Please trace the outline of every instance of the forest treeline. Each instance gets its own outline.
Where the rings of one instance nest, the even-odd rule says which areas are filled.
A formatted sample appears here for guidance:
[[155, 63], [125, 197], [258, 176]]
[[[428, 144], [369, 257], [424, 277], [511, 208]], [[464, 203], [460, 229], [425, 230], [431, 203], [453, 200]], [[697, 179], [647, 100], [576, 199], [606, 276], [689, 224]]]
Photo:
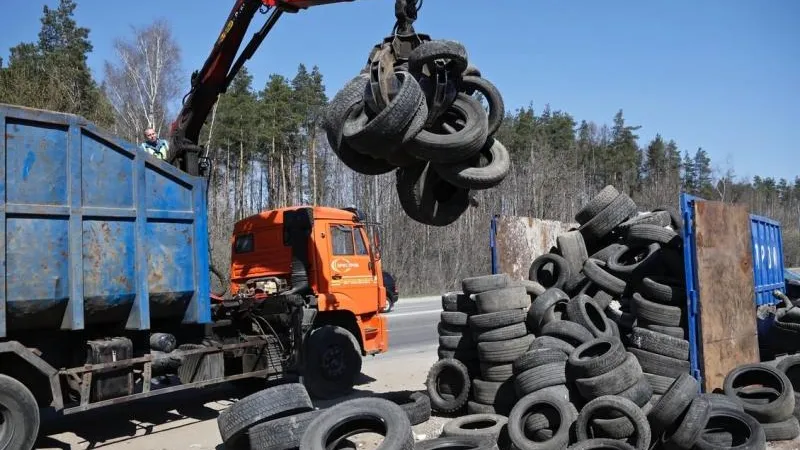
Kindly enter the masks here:
[[[207, 147], [214, 166], [209, 179], [210, 235], [214, 261], [226, 267], [230, 254], [230, 238], [233, 222], [266, 209], [299, 204], [358, 207], [381, 224], [383, 266], [396, 276], [402, 295], [436, 292], [457, 287], [461, 278], [490, 271], [489, 228], [492, 215], [513, 215], [572, 222], [576, 212], [601, 188], [610, 183], [632, 196], [642, 210], [663, 206], [678, 207], [679, 194], [684, 191], [707, 199], [746, 204], [752, 213], [768, 216], [782, 223], [786, 266], [800, 266], [800, 175], [791, 180], [756, 176], [749, 180], [737, 176], [732, 167], [714, 162], [703, 148], [685, 148], [665, 134], [644, 143], [637, 134], [640, 126], [627, 122], [621, 109], [609, 104], [608, 123], [573, 117], [569, 112], [531, 105], [508, 113], [497, 136], [512, 154], [512, 172], [498, 188], [474, 193], [478, 203], [450, 227], [438, 228], [415, 223], [403, 213], [394, 190], [394, 175], [362, 176], [346, 168], [333, 153], [319, 124], [325, 105], [340, 86], [326, 86], [324, 75], [315, 65], [300, 65], [294, 74], [271, 74], [263, 86], [255, 86], [246, 66], [218, 102], [204, 127], [201, 144]], [[144, 126], [153, 126], [164, 136], [175, 113], [168, 108], [189, 86], [180, 68], [180, 46], [173, 40], [168, 22], [158, 21], [114, 42], [115, 56], [105, 64], [102, 83], [94, 78], [85, 60], [92, 50], [88, 28], [80, 27], [73, 18], [76, 2], [61, 0], [57, 8], [44, 8], [38, 40], [13, 47], [7, 62], [0, 61], [0, 102], [78, 114], [137, 144]]]

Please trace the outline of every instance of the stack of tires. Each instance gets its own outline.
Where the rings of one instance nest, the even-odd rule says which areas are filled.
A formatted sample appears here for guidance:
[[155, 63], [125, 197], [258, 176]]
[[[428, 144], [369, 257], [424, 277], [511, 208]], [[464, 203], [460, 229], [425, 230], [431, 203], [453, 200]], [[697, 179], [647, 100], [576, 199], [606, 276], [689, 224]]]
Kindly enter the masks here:
[[459, 360], [468, 368], [471, 375], [478, 374], [479, 368], [476, 345], [469, 328], [468, 323], [468, 318], [476, 312], [475, 304], [468, 294], [460, 292], [448, 292], [442, 295], [442, 312], [438, 326], [439, 342], [438, 355], [439, 359], [453, 358]]
[[477, 347], [478, 357], [480, 365], [480, 376], [472, 380], [472, 397], [468, 405], [468, 412], [473, 413], [495, 413], [508, 415], [516, 400], [513, 381], [513, 362], [529, 348], [534, 337], [529, 334], [525, 322], [526, 310], [530, 305], [530, 297], [525, 287], [516, 283], [512, 284], [507, 274], [467, 278], [462, 281], [463, 291], [473, 296], [477, 313], [469, 318], [469, 327]]

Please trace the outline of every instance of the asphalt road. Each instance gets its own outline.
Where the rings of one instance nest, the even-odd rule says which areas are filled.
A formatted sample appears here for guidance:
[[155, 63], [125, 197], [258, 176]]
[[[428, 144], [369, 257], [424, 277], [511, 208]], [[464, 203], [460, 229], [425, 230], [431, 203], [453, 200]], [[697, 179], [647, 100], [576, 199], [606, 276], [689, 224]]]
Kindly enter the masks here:
[[403, 354], [412, 351], [426, 351], [432, 346], [438, 346], [438, 340], [437, 325], [440, 319], [441, 309], [441, 296], [436, 296], [403, 299], [402, 297], [395, 305], [394, 309], [387, 314], [389, 334], [389, 350], [385, 356], [390, 356], [397, 353]]

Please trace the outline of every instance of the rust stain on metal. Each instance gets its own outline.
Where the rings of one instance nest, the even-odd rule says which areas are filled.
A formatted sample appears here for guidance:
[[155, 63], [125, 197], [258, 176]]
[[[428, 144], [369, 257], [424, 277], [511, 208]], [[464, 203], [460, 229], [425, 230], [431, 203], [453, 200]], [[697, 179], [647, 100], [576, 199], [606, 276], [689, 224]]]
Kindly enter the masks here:
[[549, 251], [556, 243], [557, 236], [568, 231], [574, 224], [560, 222], [527, 217], [508, 216], [499, 218], [498, 223], [496, 241], [497, 246], [500, 272], [508, 273], [515, 280], [527, 279], [530, 264], [535, 258]]

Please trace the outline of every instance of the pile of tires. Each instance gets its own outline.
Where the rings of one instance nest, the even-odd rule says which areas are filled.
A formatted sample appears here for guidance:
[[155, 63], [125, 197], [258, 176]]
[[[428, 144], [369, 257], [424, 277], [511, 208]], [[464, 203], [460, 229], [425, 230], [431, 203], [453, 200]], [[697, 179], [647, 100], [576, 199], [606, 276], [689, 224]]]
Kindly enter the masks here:
[[[480, 70], [468, 65], [467, 51], [461, 43], [447, 40], [427, 40], [419, 43], [412, 51], [407, 61], [395, 60], [390, 45], [386, 44], [376, 51], [383, 52], [393, 63], [380, 65], [353, 78], [337, 93], [325, 110], [322, 126], [333, 151], [343, 163], [353, 171], [367, 175], [380, 175], [395, 171], [397, 196], [406, 214], [414, 220], [427, 225], [444, 226], [451, 224], [465, 212], [473, 201], [471, 191], [489, 189], [499, 185], [510, 171], [510, 156], [502, 143], [493, 137], [504, 119], [504, 106], [502, 97], [496, 87], [481, 75]], [[488, 102], [488, 113], [482, 105], [474, 93], [479, 93]]]

